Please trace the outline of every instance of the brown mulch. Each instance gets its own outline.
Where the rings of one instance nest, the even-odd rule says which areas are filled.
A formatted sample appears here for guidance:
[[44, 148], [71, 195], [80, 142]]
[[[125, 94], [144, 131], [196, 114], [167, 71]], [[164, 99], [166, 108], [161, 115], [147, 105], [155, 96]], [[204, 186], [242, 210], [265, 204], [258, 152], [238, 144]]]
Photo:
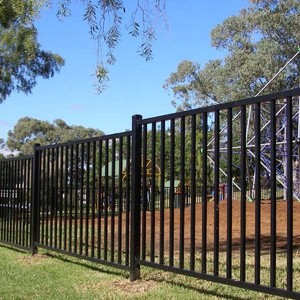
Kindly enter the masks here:
[[[277, 249], [286, 249], [287, 239], [287, 201], [276, 201], [276, 241]], [[269, 250], [271, 239], [271, 224], [271, 201], [265, 200], [261, 202], [260, 210], [261, 216], [260, 225], [261, 249]], [[189, 250], [191, 229], [191, 206], [185, 208], [184, 217], [184, 224], [180, 224], [180, 209], [174, 209], [174, 244], [177, 249], [180, 242], [180, 227], [184, 225], [184, 237], [185, 249]], [[246, 202], [246, 243], [247, 249], [253, 249], [255, 246], [255, 226], [258, 221], [255, 217], [255, 202]], [[241, 226], [241, 202], [236, 200], [232, 204], [232, 240], [233, 250], [237, 250], [240, 248], [241, 236], [240, 228]], [[227, 247], [227, 237], [228, 233], [227, 220], [227, 201], [220, 201], [219, 208], [219, 249], [224, 251]], [[207, 227], [206, 231], [207, 237], [207, 246], [208, 250], [212, 250], [214, 246], [215, 226], [215, 222], [214, 217], [215, 207], [213, 202], [207, 202]], [[300, 248], [300, 202], [293, 202], [293, 217], [294, 239], [293, 237], [294, 248]], [[195, 232], [196, 250], [201, 249], [202, 237], [202, 204], [197, 204], [195, 215]], [[164, 216], [164, 250], [167, 251], [169, 246], [170, 210], [166, 208]], [[155, 241], [158, 245], [161, 234], [160, 219], [160, 211], [155, 211]], [[147, 241], [150, 241], [151, 229], [151, 212], [147, 211], [146, 222]]]
[[[146, 231], [146, 237], [141, 236], [142, 241], [146, 240], [146, 252], [149, 253], [151, 246], [151, 235], [154, 234], [155, 252], [158, 255], [162, 238], [164, 242], [163, 247], [165, 253], [168, 253], [170, 245], [170, 209], [166, 208], [163, 215], [164, 221], [161, 225], [161, 213], [158, 209], [154, 212], [150, 211], [146, 211], [146, 222], [143, 219], [143, 212], [141, 212], [141, 233]], [[207, 202], [207, 223], [205, 232], [207, 237], [207, 250], [210, 251], [214, 249], [215, 237], [216, 232], [219, 236], [219, 251], [227, 251], [228, 232], [227, 215], [227, 200], [219, 202], [218, 212], [219, 216], [219, 228], [216, 230], [215, 215], [216, 208], [213, 202]], [[179, 245], [183, 240], [185, 250], [189, 252], [191, 240], [191, 206], [184, 207], [184, 222], [181, 223], [181, 211], [178, 207], [174, 209], [174, 250], [175, 254], [179, 252]], [[286, 250], [287, 242], [287, 202], [281, 200], [276, 202], [276, 245], [277, 251]], [[270, 249], [271, 237], [271, 203], [268, 199], [260, 202], [260, 235], [261, 249], [266, 251]], [[253, 250], [255, 247], [255, 229], [257, 225], [255, 202], [250, 202], [246, 201], [246, 244], [247, 250]], [[237, 252], [240, 248], [241, 242], [241, 202], [235, 199], [232, 203], [232, 250]], [[295, 250], [300, 249], [300, 202], [293, 201], [293, 246]], [[202, 203], [197, 203], [195, 209], [195, 250], [200, 251], [202, 247]], [[103, 214], [101, 218], [101, 243], [103, 248], [104, 234], [104, 227], [107, 223], [107, 245], [109, 250], [111, 243], [111, 236], [112, 222], [111, 213], [109, 213], [106, 222]], [[130, 225], [130, 219], [126, 219], [126, 212], [122, 213], [122, 230], [121, 234], [122, 246], [123, 252], [125, 248], [126, 238], [126, 223]], [[118, 224], [120, 215], [116, 214], [114, 220], [114, 249], [117, 250], [119, 237]], [[94, 221], [95, 231], [94, 242], [97, 246], [97, 229], [98, 225], [96, 212]], [[154, 216], [155, 222], [155, 228], [153, 232], [151, 228], [151, 220]], [[87, 219], [82, 218], [83, 231], [85, 231]], [[179, 237], [183, 227], [184, 238]], [[89, 243], [91, 246], [91, 230], [90, 228], [89, 239]], [[80, 221], [78, 216], [77, 222], [79, 231]], [[89, 222], [89, 226], [93, 225], [90, 217]], [[147, 223], [145, 228], [143, 228], [143, 223]], [[74, 229], [74, 218], [72, 221]]]

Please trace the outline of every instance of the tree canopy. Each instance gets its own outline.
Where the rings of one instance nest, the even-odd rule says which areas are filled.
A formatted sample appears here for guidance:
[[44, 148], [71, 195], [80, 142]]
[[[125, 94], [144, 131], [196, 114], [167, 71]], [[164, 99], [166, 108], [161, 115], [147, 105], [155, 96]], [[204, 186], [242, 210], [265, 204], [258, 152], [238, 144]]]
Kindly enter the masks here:
[[13, 130], [8, 132], [8, 138], [6, 142], [7, 147], [12, 151], [18, 151], [22, 155], [32, 154], [34, 144], [38, 143], [41, 145], [47, 145], [60, 143], [75, 140], [93, 137], [100, 136], [104, 134], [103, 132], [97, 129], [90, 128], [86, 128], [82, 126], [69, 125], [64, 121], [60, 119], [55, 120], [53, 123], [46, 121], [39, 120], [34, 118], [26, 117], [19, 119]]
[[[115, 0], [106, 1], [90, 0], [83, 0], [84, 12], [83, 19], [88, 23], [90, 36], [97, 42], [97, 54], [98, 60], [95, 72], [95, 75], [98, 82], [96, 85], [97, 92], [101, 92], [109, 79], [107, 66], [112, 65], [116, 62], [116, 58], [114, 51], [120, 41], [124, 27], [126, 28], [128, 34], [140, 41], [137, 51], [146, 61], [151, 60], [153, 56], [152, 46], [153, 42], [156, 38], [156, 27], [159, 20], [165, 22], [166, 0], [149, 0], [145, 1], [135, 0], [133, 3], [133, 8], [130, 9], [131, 1]], [[62, 0], [58, 8], [57, 14], [59, 18], [69, 17], [72, 13], [72, 0]], [[124, 16], [129, 16], [129, 22], [124, 21]]]
[[[56, 10], [59, 19], [71, 16], [73, 0], [63, 0], [58, 2], [51, 0], [0, 0], [0, 103], [4, 101], [13, 91], [30, 93], [35, 85], [37, 77], [50, 78], [64, 66], [64, 60], [60, 55], [43, 50], [38, 42], [38, 33], [35, 23], [41, 10], [46, 6]], [[101, 93], [108, 79], [108, 70], [107, 65], [115, 64], [116, 58], [113, 52], [119, 42], [125, 25], [130, 35], [140, 39], [140, 45], [137, 52], [147, 60], [152, 59], [152, 44], [155, 37], [155, 24], [159, 18], [164, 20], [165, 4], [166, 0], [155, 0], [143, 2], [136, 0], [136, 4], [131, 11], [126, 9], [125, 1], [119, 0], [102, 1], [94, 0], [83, 0], [77, 4], [84, 7], [83, 18], [89, 25], [89, 33], [97, 45], [97, 63], [95, 74], [97, 81], [96, 89]], [[129, 24], [125, 24], [123, 18], [125, 14], [129, 15]], [[126, 4], [129, 5], [129, 0]]]
[[[167, 78], [164, 87], [171, 90], [174, 96], [173, 104], [179, 110], [185, 110], [217, 102], [224, 102], [236, 100], [247, 97], [255, 96], [276, 73], [299, 51], [300, 39], [300, 2], [296, 0], [250, 0], [247, 8], [241, 10], [238, 15], [232, 16], [214, 28], [211, 33], [211, 45], [217, 49], [227, 51], [224, 59], [211, 60], [202, 68], [198, 63], [186, 60], [182, 61], [178, 66], [177, 70]], [[289, 65], [264, 92], [279, 91], [292, 88], [299, 84], [299, 74], [300, 60], [299, 55]]]
[[0, 63], [1, 67], [0, 72], [0, 103], [4, 101], [13, 91], [22, 92], [28, 94], [36, 84], [37, 77], [50, 78], [64, 65], [64, 61], [59, 55], [43, 50], [37, 40], [37, 31], [34, 24], [43, 1], [21, 0], [0, 0]]

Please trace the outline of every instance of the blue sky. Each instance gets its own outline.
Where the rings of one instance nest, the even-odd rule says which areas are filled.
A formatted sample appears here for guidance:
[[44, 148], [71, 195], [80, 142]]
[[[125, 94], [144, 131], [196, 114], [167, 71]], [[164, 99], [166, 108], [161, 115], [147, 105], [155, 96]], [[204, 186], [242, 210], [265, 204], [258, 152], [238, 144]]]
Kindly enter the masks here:
[[140, 114], [144, 117], [151, 117], [174, 112], [175, 108], [171, 105], [172, 95], [162, 88], [165, 80], [177, 67], [182, 60], [187, 59], [198, 62], [203, 66], [211, 59], [221, 57], [225, 54], [210, 47], [210, 31], [226, 18], [237, 13], [248, 4], [248, 0], [212, 0], [208, 1], [194, 0], [177, 1], [173, 0], [167, 0], [167, 22], [170, 30], [158, 29], [157, 41], [153, 44], [154, 56], [153, 61], [145, 62], [136, 52], [139, 43], [125, 32], [115, 53], [117, 58], [116, 64], [110, 68], [110, 79], [108, 88], [101, 94], [96, 94], [93, 85], [94, 79], [92, 75], [97, 61], [95, 44], [89, 37], [87, 25], [82, 21], [82, 7], [78, 4], [74, 4], [74, 9], [71, 17], [61, 22], [57, 20], [55, 10], [48, 9], [43, 11], [41, 17], [37, 23], [39, 34], [39, 41], [44, 49], [60, 54], [67, 62], [60, 72], [48, 80], [39, 80], [31, 95], [13, 93], [4, 103], [0, 104], [0, 138], [6, 139], [8, 130], [13, 129], [19, 118], [27, 116], [51, 122], [58, 118], [65, 120], [70, 125], [82, 125], [86, 127], [98, 128], [107, 134], [121, 132], [131, 128], [131, 115]]

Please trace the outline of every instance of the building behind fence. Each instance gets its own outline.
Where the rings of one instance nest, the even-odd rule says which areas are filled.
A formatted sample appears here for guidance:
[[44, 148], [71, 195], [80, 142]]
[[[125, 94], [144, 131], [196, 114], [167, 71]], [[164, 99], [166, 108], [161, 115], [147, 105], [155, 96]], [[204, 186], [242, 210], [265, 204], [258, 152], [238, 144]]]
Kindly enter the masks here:
[[[59, 145], [35, 146], [33, 156], [0, 160], [0, 242], [36, 252], [39, 247], [130, 271], [131, 280], [138, 279], [142, 265], [191, 276], [198, 278], [296, 299], [300, 297], [300, 271], [295, 265], [300, 262], [296, 252], [300, 247], [300, 231], [295, 215], [300, 205], [297, 178], [299, 173], [298, 101], [300, 89], [147, 119], [137, 115], [132, 117], [132, 131], [65, 143]], [[284, 221], [278, 220], [279, 210], [283, 203], [285, 211]], [[262, 205], [269, 205], [269, 215], [261, 215]], [[268, 232], [263, 226], [268, 223]], [[221, 230], [226, 227], [226, 235]], [[254, 217], [250, 219], [250, 211]]]

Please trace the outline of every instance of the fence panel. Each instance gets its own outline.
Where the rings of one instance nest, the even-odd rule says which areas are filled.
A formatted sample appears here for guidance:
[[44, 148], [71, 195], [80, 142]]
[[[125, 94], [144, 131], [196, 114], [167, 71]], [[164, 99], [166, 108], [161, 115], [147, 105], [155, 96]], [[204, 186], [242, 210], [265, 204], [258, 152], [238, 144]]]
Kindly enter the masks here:
[[31, 241], [31, 208], [32, 186], [32, 166], [33, 158], [31, 157], [14, 158], [0, 161], [0, 239], [1, 243], [5, 243], [13, 245], [17, 247], [29, 249]]
[[299, 90], [228, 103], [159, 117], [139, 120], [138, 124], [142, 129], [142, 189], [141, 198], [143, 203], [141, 213], [141, 264], [191, 276], [292, 298], [299, 298], [300, 287], [299, 256], [297, 251], [300, 247], [300, 222], [296, 215], [300, 214], [299, 179], [299, 107]]
[[40, 158], [39, 211], [39, 235], [36, 246], [95, 261], [127, 269], [129, 265], [130, 208], [130, 170], [131, 148], [131, 132], [67, 143], [53, 146], [38, 147]]

